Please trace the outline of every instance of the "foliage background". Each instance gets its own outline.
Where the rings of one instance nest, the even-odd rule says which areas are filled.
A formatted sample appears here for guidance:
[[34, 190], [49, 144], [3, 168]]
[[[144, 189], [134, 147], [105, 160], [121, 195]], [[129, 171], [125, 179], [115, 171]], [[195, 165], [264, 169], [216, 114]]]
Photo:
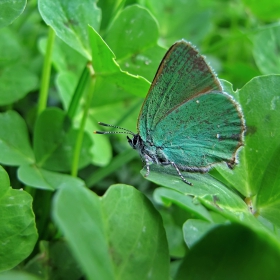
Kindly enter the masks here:
[[[170, 1], [141, 0], [59, 1], [47, 0], [30, 1], [0, 1], [0, 162], [3, 166], [0, 171], [0, 279], [79, 279], [83, 276], [89, 279], [209, 279], [275, 279], [280, 273], [280, 218], [279, 158], [280, 84], [279, 33], [280, 3], [276, 1], [209, 1], [182, 0]], [[239, 155], [239, 164], [233, 172], [221, 165], [207, 174], [185, 174], [195, 185], [190, 188], [172, 174], [154, 167], [147, 181], [143, 177], [142, 164], [136, 152], [130, 148], [124, 135], [103, 136], [92, 134], [98, 128], [97, 121], [119, 125], [135, 132], [138, 113], [159, 64], [166, 50], [176, 41], [183, 38], [195, 44], [223, 81], [224, 89], [240, 102], [245, 116], [247, 128], [244, 147]]]

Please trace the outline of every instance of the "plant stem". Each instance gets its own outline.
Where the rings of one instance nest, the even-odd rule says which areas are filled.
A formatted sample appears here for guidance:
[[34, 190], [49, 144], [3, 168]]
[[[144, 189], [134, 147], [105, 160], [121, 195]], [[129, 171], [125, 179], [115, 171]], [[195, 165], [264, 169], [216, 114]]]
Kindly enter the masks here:
[[88, 91], [87, 96], [85, 102], [85, 107], [83, 113], [82, 119], [80, 125], [78, 134], [74, 150], [72, 165], [71, 174], [74, 177], [76, 177], [78, 172], [79, 158], [83, 140], [84, 132], [84, 130], [90, 107], [92, 98], [93, 96], [96, 78], [95, 80], [94, 72], [93, 74], [91, 74], [90, 84], [88, 88]]
[[87, 83], [88, 83], [88, 81], [90, 73], [88, 66], [89, 65], [85, 65], [84, 69], [81, 75], [77, 86], [75, 90], [75, 92], [72, 98], [67, 112], [67, 116], [68, 116], [71, 121], [74, 117], [80, 101], [81, 97], [82, 96]]
[[38, 106], [37, 117], [46, 107], [48, 94], [49, 86], [50, 74], [51, 70], [51, 66], [52, 54], [55, 36], [55, 33], [51, 27], [49, 27], [49, 30], [48, 39], [46, 52], [44, 60], [43, 70], [41, 79], [41, 83], [39, 97]]
[[127, 149], [127, 150], [113, 158], [113, 160], [106, 166], [97, 170], [97, 171], [88, 178], [86, 180], [86, 185], [90, 188], [92, 187], [98, 182], [110, 174], [114, 172], [125, 164], [129, 162], [133, 159], [137, 157], [138, 157], [138, 153], [137, 153], [132, 149]]

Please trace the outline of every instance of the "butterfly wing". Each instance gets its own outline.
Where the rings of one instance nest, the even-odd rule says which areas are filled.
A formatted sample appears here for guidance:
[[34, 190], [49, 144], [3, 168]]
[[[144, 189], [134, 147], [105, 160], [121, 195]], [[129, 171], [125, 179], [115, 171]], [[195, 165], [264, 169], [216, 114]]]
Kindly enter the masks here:
[[242, 145], [244, 128], [244, 124], [241, 112], [236, 102], [227, 94], [220, 92], [212, 92], [204, 94], [198, 95], [194, 98], [182, 104], [173, 110], [158, 122], [155, 128], [152, 136], [152, 140], [155, 146], [160, 147], [161, 152], [165, 158], [172, 162], [175, 162], [179, 169], [191, 171], [207, 171], [213, 164], [221, 162], [227, 162], [230, 166], [235, 164], [235, 154], [238, 148]]
[[180, 41], [172, 46], [162, 61], [140, 113], [138, 121], [139, 133], [143, 140], [151, 142], [159, 148], [162, 156], [170, 161], [175, 162], [178, 167], [183, 170], [207, 171], [212, 164], [224, 161], [230, 165], [235, 163], [235, 154], [238, 148], [242, 145], [244, 128], [244, 122], [241, 111], [237, 103], [227, 94], [222, 92], [222, 88], [215, 75], [202, 57], [191, 45], [184, 41]]
[[222, 91], [222, 87], [214, 74], [206, 63], [204, 59], [190, 44], [183, 40], [178, 42], [177, 42], [168, 50], [159, 67], [146, 98], [141, 109], [138, 120], [138, 131], [143, 140], [148, 140], [147, 137], [153, 130], [159, 121], [173, 108], [185, 102], [198, 94], [211, 91]]

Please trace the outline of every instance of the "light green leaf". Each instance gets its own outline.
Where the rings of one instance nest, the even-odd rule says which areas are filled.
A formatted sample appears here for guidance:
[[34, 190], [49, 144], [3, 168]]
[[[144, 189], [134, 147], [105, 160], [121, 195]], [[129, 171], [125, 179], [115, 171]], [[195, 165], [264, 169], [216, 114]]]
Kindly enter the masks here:
[[46, 170], [38, 167], [34, 165], [21, 165], [18, 170], [18, 179], [26, 185], [40, 189], [49, 190], [55, 190], [61, 188], [66, 185], [72, 185], [78, 187], [84, 186], [84, 182], [81, 179], [70, 176], [70, 175], [58, 173]]
[[18, 113], [14, 111], [9, 111], [0, 114], [0, 151], [0, 162], [7, 165], [19, 165], [34, 162], [34, 155], [30, 145], [28, 133], [26, 123]]
[[85, 188], [78, 188], [69, 184], [57, 192], [54, 202], [53, 216], [55, 221], [67, 239], [74, 255], [80, 264], [88, 279], [114, 279], [113, 274], [113, 266], [109, 255], [109, 251], [100, 199], [96, 194]]
[[0, 271], [4, 271], [14, 267], [26, 258], [27, 258], [32, 251], [34, 247], [38, 237], [35, 225], [35, 218], [32, 209], [32, 198], [29, 194], [22, 190], [11, 189], [8, 175], [4, 169], [0, 166], [0, 238], [1, 242], [0, 259]]
[[4, 29], [0, 29], [0, 66], [5, 66], [9, 64], [17, 61], [22, 55], [22, 48], [17, 35], [11, 28], [2, 28]]
[[279, 126], [280, 118], [280, 94], [278, 89], [280, 86], [280, 75], [269, 75], [255, 78], [248, 83], [238, 92], [240, 102], [242, 106], [246, 122], [246, 128], [245, 145], [239, 156], [240, 163], [232, 170], [225, 171], [220, 168], [218, 169], [225, 179], [248, 199], [246, 200], [250, 207], [252, 212], [269, 220], [278, 227], [280, 227], [280, 191], [279, 187], [280, 183], [280, 171], [278, 161], [280, 153], [280, 146], [279, 142], [280, 134]]
[[159, 23], [160, 34], [163, 42], [166, 46], [171, 46], [176, 41], [184, 38], [196, 44], [200, 43], [212, 29], [212, 19], [211, 15], [212, 11], [216, 7], [210, 1], [195, 1], [197, 0], [180, 1], [175, 2], [168, 0], [159, 1], [155, 0], [141, 0], [140, 2], [147, 6], [151, 13], [155, 16]]
[[0, 28], [1, 28], [10, 24], [24, 11], [27, 1], [25, 0], [7, 0], [3, 1], [0, 1]]
[[29, 274], [25, 272], [13, 271], [8, 271], [10, 272], [1, 273], [0, 276], [0, 280], [33, 280], [41, 280], [41, 278], [39, 278], [31, 274]]
[[133, 5], [127, 7], [118, 14], [110, 26], [105, 36], [105, 40], [115, 53], [117, 61], [122, 68], [130, 73], [137, 75], [141, 75], [151, 81], [154, 77], [159, 64], [164, 55], [166, 50], [158, 46], [157, 43], [159, 36], [158, 26], [156, 21], [149, 11], [137, 5]]
[[280, 46], [280, 25], [279, 24], [275, 25], [267, 26], [255, 34], [254, 33], [253, 40], [253, 45], [254, 43], [253, 50], [254, 58], [258, 67], [263, 74], [279, 74], [280, 72], [279, 50]]
[[270, 21], [279, 19], [280, 15], [280, 4], [278, 0], [269, 0], [271, 1], [261, 0], [256, 1], [254, 0], [243, 0], [243, 2], [246, 6], [246, 7], [250, 9], [253, 14], [259, 18], [265, 21]]
[[6, 67], [1, 71], [0, 76], [0, 105], [7, 105], [17, 101], [22, 98], [28, 93], [33, 90], [37, 87], [38, 81], [37, 76], [21, 65], [19, 64], [14, 64]]
[[39, 0], [38, 5], [40, 13], [46, 24], [51, 26], [55, 31], [58, 37], [60, 37], [62, 40], [89, 60], [91, 60], [91, 54], [89, 46], [88, 37], [88, 24], [98, 30], [101, 20], [101, 10], [97, 7], [96, 2], [98, 1], [85, 0], [82, 2], [71, 0]]
[[144, 78], [139, 76], [135, 76], [121, 70], [119, 66], [115, 60], [115, 56], [111, 50], [100, 36], [94, 29], [90, 27], [89, 29], [90, 39], [90, 43], [92, 50], [92, 58], [93, 56], [92, 64], [96, 78], [95, 93], [95, 97], [93, 101], [94, 107], [98, 106], [103, 105], [107, 103], [114, 103], [126, 99], [131, 98], [131, 94], [138, 96], [144, 97], [148, 91], [149, 87], [149, 82]]
[[166, 238], [160, 215], [154, 208], [150, 201], [142, 194], [131, 186], [118, 184], [110, 187], [102, 199], [102, 207], [106, 221], [106, 230], [109, 240], [111, 255], [113, 260], [115, 275], [116, 279], [147, 279], [150, 277], [154, 279], [168, 279], [169, 267], [169, 257]]
[[62, 231], [69, 242], [70, 247], [83, 269], [89, 279], [147, 279], [149, 275], [154, 279], [168, 279], [168, 275], [169, 269], [168, 265], [169, 261], [166, 238], [163, 228], [160, 216], [151, 203], [144, 195], [132, 187], [125, 185], [117, 185], [110, 187], [106, 194], [100, 199], [92, 192], [84, 188], [75, 188], [70, 185], [59, 190], [55, 198], [54, 205], [54, 219]]

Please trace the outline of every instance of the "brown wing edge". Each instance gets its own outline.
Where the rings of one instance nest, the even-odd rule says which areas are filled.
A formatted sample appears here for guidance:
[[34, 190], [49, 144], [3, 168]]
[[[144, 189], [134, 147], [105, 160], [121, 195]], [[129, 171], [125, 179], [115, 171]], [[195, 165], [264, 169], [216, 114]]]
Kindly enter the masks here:
[[237, 143], [236, 148], [232, 154], [232, 158], [230, 160], [226, 161], [227, 160], [222, 160], [219, 162], [213, 163], [209, 165], [202, 167], [191, 167], [187, 166], [177, 165], [178, 167], [181, 171], [194, 172], [206, 173], [207, 172], [216, 165], [220, 164], [224, 162], [225, 162], [230, 169], [233, 169], [238, 163], [238, 154], [241, 149], [244, 145], [244, 138], [246, 130], [246, 128], [244, 116], [240, 104], [237, 102], [235, 100], [231, 95], [225, 92], [220, 93], [226, 95], [235, 107], [237, 111], [241, 121], [241, 126], [239, 142]]

